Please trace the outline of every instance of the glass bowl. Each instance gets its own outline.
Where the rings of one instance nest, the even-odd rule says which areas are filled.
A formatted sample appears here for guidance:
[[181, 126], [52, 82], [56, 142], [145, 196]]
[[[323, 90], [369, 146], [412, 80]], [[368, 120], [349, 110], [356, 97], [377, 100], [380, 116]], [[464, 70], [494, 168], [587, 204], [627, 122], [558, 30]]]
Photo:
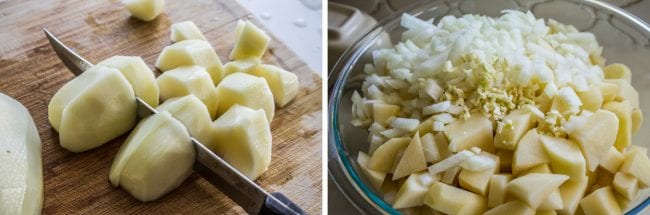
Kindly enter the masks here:
[[[392, 15], [380, 22], [344, 53], [330, 73], [339, 75], [328, 80], [337, 82], [330, 91], [329, 106], [329, 119], [328, 165], [330, 178], [359, 212], [372, 214], [379, 213], [399, 214], [398, 211], [382, 200], [377, 191], [371, 187], [356, 162], [356, 157], [359, 151], [367, 151], [369, 143], [367, 139], [368, 133], [365, 129], [355, 127], [350, 124], [351, 114], [351, 95], [355, 90], [359, 90], [365, 77], [363, 70], [364, 65], [371, 62], [371, 51], [397, 43], [405, 29], [399, 25], [401, 14], [405, 12], [416, 16], [424, 20], [431, 19], [437, 20], [446, 15], [461, 16], [465, 14], [480, 14], [495, 17], [500, 16], [503, 9], [511, 9], [525, 11], [530, 10], [539, 18], [547, 19], [551, 18], [563, 23], [573, 25], [581, 31], [587, 31], [596, 35], [598, 41], [603, 48], [603, 55], [607, 60], [607, 64], [617, 62], [629, 66], [633, 74], [632, 85], [639, 91], [641, 107], [646, 116], [650, 111], [650, 72], [646, 71], [650, 69], [650, 27], [642, 20], [619, 8], [603, 2], [592, 0], [496, 0], [489, 1], [474, 0], [445, 0], [441, 1], [422, 1]], [[644, 123], [640, 131], [633, 138], [633, 144], [650, 147], [650, 123]], [[644, 197], [635, 202], [635, 207], [627, 214], [637, 214], [649, 205], [650, 201], [647, 197], [649, 192], [646, 188]]]

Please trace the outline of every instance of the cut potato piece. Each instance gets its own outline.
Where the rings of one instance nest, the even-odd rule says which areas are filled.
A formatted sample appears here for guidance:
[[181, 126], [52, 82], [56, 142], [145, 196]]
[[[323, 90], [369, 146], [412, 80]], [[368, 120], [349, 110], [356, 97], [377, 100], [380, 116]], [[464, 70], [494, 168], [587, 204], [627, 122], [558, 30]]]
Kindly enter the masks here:
[[489, 210], [482, 214], [485, 215], [501, 215], [505, 214], [522, 215], [535, 215], [536, 213], [537, 212], [525, 203], [517, 200], [516, 200], [500, 205]]
[[254, 70], [261, 62], [262, 61], [258, 58], [248, 58], [244, 59], [241, 59], [232, 61], [225, 64], [224, 64], [223, 68], [224, 72], [224, 76], [227, 76], [234, 73], [238, 72], [247, 73], [251, 74]]
[[561, 197], [560, 189], [556, 189], [549, 195], [547, 199], [545, 199], [542, 203], [537, 209], [538, 210], [559, 210], [563, 209], [563, 201]]
[[618, 101], [622, 101], [626, 100], [630, 102], [631, 105], [635, 108], [640, 108], [639, 103], [639, 95], [637, 91], [632, 87], [630, 83], [625, 80], [621, 79], [607, 79], [609, 80], [605, 80], [605, 82], [610, 83], [612, 83], [618, 86], [618, 89], [615, 100]]
[[274, 116], [275, 107], [274, 104], [273, 96], [267, 83], [264, 79], [243, 73], [236, 73], [226, 77], [216, 88], [216, 94], [219, 99], [217, 112], [217, 116], [224, 114], [233, 105], [238, 104], [253, 109], [262, 109], [266, 114], [267, 119], [269, 124], [271, 122]]
[[368, 163], [368, 168], [376, 171], [385, 172], [390, 172], [396, 159], [397, 159], [397, 155], [407, 147], [411, 141], [411, 139], [406, 137], [407, 138], [394, 138], [390, 139], [386, 142], [377, 148], [371, 157]]
[[597, 190], [583, 198], [580, 202], [580, 205], [585, 215], [590, 215], [613, 214], [623, 214], [615, 198], [614, 193], [610, 186], [606, 186]]
[[624, 156], [614, 147], [610, 147], [607, 154], [603, 158], [600, 163], [600, 166], [604, 169], [608, 171], [613, 174], [617, 172], [619, 169], [624, 160]]
[[419, 134], [420, 133], [416, 133], [412, 139], [410, 143], [405, 150], [394, 170], [392, 180], [395, 180], [412, 174], [427, 168], [427, 165]]
[[533, 208], [537, 208], [547, 199], [550, 194], [562, 184], [570, 178], [566, 175], [554, 174], [531, 173], [514, 179], [507, 184], [507, 192], [517, 198], [525, 202]]
[[488, 189], [488, 187], [491, 176], [498, 172], [498, 166], [499, 159], [497, 156], [490, 154], [486, 152], [481, 152], [481, 154], [474, 156], [467, 160], [478, 157], [483, 157], [491, 160], [494, 164], [491, 168], [481, 171], [471, 171], [467, 169], [462, 169], [458, 177], [460, 186], [465, 189], [480, 195], [482, 196], [486, 196]]
[[249, 58], [261, 58], [265, 52], [271, 39], [264, 31], [260, 29], [249, 21], [245, 21], [239, 20], [237, 24], [236, 31], [236, 38], [235, 45], [233, 49], [230, 54], [230, 59], [235, 60]]
[[589, 116], [583, 117], [574, 117], [569, 120], [569, 123], [573, 123], [573, 126], [567, 126], [566, 130], [570, 138], [580, 146], [587, 165], [587, 170], [594, 171], [600, 162], [607, 153], [609, 149], [615, 142], [619, 123], [616, 115], [611, 112], [604, 110], [598, 110]]
[[479, 152], [480, 154], [476, 156], [473, 156], [460, 163], [460, 166], [465, 170], [476, 172], [481, 172], [485, 170], [493, 170], [494, 173], [498, 173], [499, 163], [499, 158], [495, 155], [491, 154], [487, 152]]
[[424, 198], [431, 185], [435, 182], [439, 180], [439, 176], [433, 177], [425, 172], [423, 173], [417, 173], [411, 174], [401, 186], [396, 195], [393, 205], [394, 209], [399, 209], [420, 206], [424, 204]]
[[272, 140], [270, 126], [263, 110], [255, 110], [235, 104], [214, 122], [214, 135], [217, 142], [215, 149], [215, 153], [219, 155], [230, 164], [236, 168], [242, 173], [252, 180], [254, 180], [267, 170], [271, 160]]
[[529, 169], [522, 172], [521, 172], [519, 176], [521, 176], [533, 173], [540, 173], [551, 174], [552, 172], [548, 164], [541, 164], [539, 165]]
[[479, 195], [439, 182], [434, 182], [433, 184], [427, 193], [424, 200], [424, 204], [438, 211], [448, 214], [481, 214], [487, 209], [486, 200], [485, 198]]
[[642, 188], [650, 186], [650, 161], [646, 153], [642, 150], [635, 150], [626, 154], [623, 163], [620, 168], [620, 172], [626, 173], [636, 177], [638, 181]]
[[3, 156], [0, 156], [0, 214], [40, 214], [43, 202], [43, 186], [42, 145], [37, 128], [28, 110], [20, 103], [7, 95], [0, 93], [0, 152]]
[[643, 123], [643, 114], [641, 110], [637, 108], [635, 108], [632, 112], [631, 121], [632, 119], [632, 133], [635, 134], [639, 131]]
[[[387, 120], [392, 117], [397, 117], [397, 115], [400, 109], [400, 107], [396, 105], [387, 104], [379, 103], [375, 103], [372, 105], [373, 109], [373, 118], [374, 122], [386, 127], [389, 123], [388, 124]], [[426, 132], [420, 132], [424, 134]]]
[[553, 137], [544, 135], [539, 135], [544, 148], [544, 150], [548, 155], [550, 159], [550, 166], [553, 173], [563, 174], [569, 176], [573, 181], [580, 180], [586, 175], [586, 162], [578, 146], [572, 141], [566, 139]]
[[380, 190], [381, 194], [383, 194], [382, 197], [385, 202], [392, 205], [395, 201], [395, 199], [397, 192], [399, 188], [397, 181], [387, 180], [383, 183], [383, 184]]
[[59, 139], [62, 147], [73, 152], [82, 152], [99, 146], [123, 134], [133, 127], [136, 119], [137, 108], [134, 92], [128, 81], [117, 69], [101, 66], [94, 66], [64, 85], [52, 98], [48, 107], [48, 115], [50, 123], [55, 130], [59, 132]]
[[620, 102], [609, 102], [603, 105], [603, 109], [610, 111], [616, 115], [619, 123], [618, 130], [615, 142], [614, 147], [620, 151], [621, 151], [625, 148], [631, 144], [632, 126], [632, 111], [633, 109], [629, 101], [624, 101]]
[[381, 172], [369, 169], [367, 166], [370, 159], [368, 155], [363, 152], [359, 152], [358, 156], [357, 157], [357, 161], [362, 171], [370, 182], [373, 187], [378, 190], [380, 189], [386, 177], [386, 173], [385, 172]]
[[146, 103], [155, 108], [159, 103], [159, 89], [154, 74], [140, 57], [128, 56], [114, 56], [98, 63], [98, 65], [114, 68], [119, 70], [129, 82], [133, 89], [135, 96], [142, 98]]
[[184, 22], [175, 23], [171, 25], [171, 40], [174, 42], [179, 42], [185, 40], [201, 40], [208, 41], [205, 37], [201, 32], [194, 22], [190, 21], [182, 21]]
[[299, 80], [296, 74], [293, 73], [272, 65], [260, 64], [253, 69], [250, 73], [256, 76], [264, 78], [267, 82], [273, 95], [274, 100], [275, 104], [279, 107], [283, 107], [291, 101], [297, 96], [299, 88]]
[[619, 90], [617, 84], [605, 82], [602, 82], [597, 85], [599, 88], [603, 97], [603, 102], [607, 102], [612, 101], [616, 98]]
[[458, 181], [458, 177], [461, 170], [461, 168], [457, 166], [448, 169], [442, 173], [442, 176], [440, 181], [443, 183], [450, 185], [458, 186], [459, 182]]
[[610, 186], [612, 183], [614, 179], [614, 174], [611, 173], [601, 168], [598, 168], [595, 173], [595, 176], [590, 176], [594, 178], [592, 182], [592, 183], [586, 193], [590, 193], [594, 191], [603, 187]]
[[165, 111], [169, 112], [172, 116], [183, 124], [187, 129], [191, 135], [211, 150], [215, 150], [215, 140], [213, 136], [212, 123], [208, 110], [202, 101], [200, 101], [195, 95], [191, 94], [186, 96], [178, 98], [173, 98], [166, 101], [156, 109], [160, 112]]
[[512, 161], [512, 173], [516, 175], [522, 171], [533, 167], [542, 164], [550, 162], [550, 160], [545, 151], [539, 136], [536, 129], [531, 129], [523, 136], [517, 145]]
[[195, 150], [191, 143], [189, 134], [183, 124], [175, 119], [167, 112], [163, 111], [142, 120], [129, 136], [120, 149], [111, 167], [109, 178], [112, 184], [123, 188], [137, 199], [144, 202], [157, 199], [179, 186], [192, 172], [192, 168], [195, 160]]
[[534, 120], [531, 112], [527, 110], [523, 109], [518, 109], [513, 111], [504, 117], [503, 121], [505, 124], [500, 131], [497, 131], [494, 140], [494, 145], [498, 148], [502, 148], [511, 150], [515, 150], [519, 141], [524, 135], [528, 131], [532, 128]]
[[508, 183], [512, 177], [511, 175], [498, 174], [496, 175], [492, 175], [489, 182], [488, 205], [489, 208], [495, 207], [504, 203], [506, 198], [506, 188]]
[[603, 103], [603, 96], [601, 91], [599, 87], [595, 85], [591, 85], [587, 91], [576, 92], [581, 101], [583, 105], [581, 107], [582, 109], [594, 112], [600, 109]]
[[224, 77], [223, 66], [218, 56], [213, 48], [207, 41], [199, 40], [184, 40], [165, 47], [156, 60], [156, 67], [160, 69], [163, 72], [168, 71], [183, 66], [200, 66], [205, 68], [209, 74], [214, 84], [218, 84]]
[[635, 200], [637, 196], [638, 192], [638, 181], [636, 177], [621, 172], [617, 172], [614, 177], [612, 184], [615, 190], [620, 194], [629, 200]]
[[183, 66], [166, 72], [162, 74], [157, 78], [157, 82], [160, 87], [160, 94], [161, 100], [165, 101], [165, 100], [176, 97], [180, 97], [192, 94], [199, 98], [207, 108], [210, 115], [210, 119], [214, 119], [217, 113], [218, 101], [216, 94], [214, 85], [204, 67], [196, 66]]
[[150, 21], [154, 19], [163, 11], [165, 2], [164, 0], [122, 0], [122, 2], [129, 11], [132, 16], [144, 21]]
[[436, 162], [442, 159], [442, 156], [440, 152], [441, 151], [438, 147], [436, 143], [436, 141], [433, 134], [431, 133], [427, 133], [427, 134], [421, 137], [421, 141], [425, 156], [426, 162], [431, 163]]
[[450, 141], [449, 146], [449, 152], [458, 152], [475, 147], [481, 148], [483, 150], [489, 152], [494, 152], [493, 135], [492, 123], [487, 117], [482, 114], [476, 113], [477, 114], [472, 114], [470, 118], [466, 120], [460, 119], [444, 127], [444, 133]]
[[626, 81], [631, 84], [631, 77], [632, 75], [630, 70], [626, 65], [618, 63], [614, 63], [603, 67], [603, 72], [606, 79], [621, 79]]
[[563, 208], [557, 212], [561, 214], [574, 214], [578, 208], [580, 201], [583, 197], [587, 189], [588, 183], [587, 176], [583, 176], [580, 180], [571, 181], [571, 180], [567, 181], [560, 186], [560, 193], [562, 198], [563, 204]]

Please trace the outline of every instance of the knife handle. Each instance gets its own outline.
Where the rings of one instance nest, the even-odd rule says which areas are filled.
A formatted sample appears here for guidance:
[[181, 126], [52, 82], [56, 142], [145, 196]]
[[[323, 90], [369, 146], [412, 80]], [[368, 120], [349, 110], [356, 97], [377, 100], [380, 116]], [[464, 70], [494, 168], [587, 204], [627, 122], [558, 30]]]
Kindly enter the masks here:
[[278, 192], [272, 192], [271, 195], [276, 198], [271, 198], [267, 197], [261, 209], [259, 214], [264, 215], [305, 215], [306, 213], [297, 205], [282, 194]]

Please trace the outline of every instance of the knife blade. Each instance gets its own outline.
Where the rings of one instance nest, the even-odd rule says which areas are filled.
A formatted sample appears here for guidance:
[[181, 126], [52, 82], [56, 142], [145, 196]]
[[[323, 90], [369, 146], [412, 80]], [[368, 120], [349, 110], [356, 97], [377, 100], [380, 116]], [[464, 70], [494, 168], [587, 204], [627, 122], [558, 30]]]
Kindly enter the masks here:
[[[301, 208], [279, 192], [268, 193], [258, 185], [252, 181], [220, 157], [206, 147], [192, 136], [191, 141], [196, 151], [196, 160], [194, 164], [194, 170], [205, 179], [224, 193], [231, 199], [244, 209], [247, 213], [254, 214], [306, 214]], [[79, 55], [71, 49], [66, 46], [57, 38], [46, 29], [42, 29], [57, 55], [70, 71], [76, 75], [79, 75], [89, 68], [93, 66], [93, 64]], [[159, 112], [149, 105], [140, 98], [136, 96], [138, 115], [143, 118]]]

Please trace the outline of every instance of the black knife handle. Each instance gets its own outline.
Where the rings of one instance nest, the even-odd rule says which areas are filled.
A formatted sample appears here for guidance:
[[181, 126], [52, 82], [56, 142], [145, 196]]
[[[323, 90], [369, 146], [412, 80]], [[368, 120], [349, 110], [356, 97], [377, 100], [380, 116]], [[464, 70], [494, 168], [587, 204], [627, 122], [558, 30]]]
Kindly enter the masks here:
[[272, 192], [271, 194], [275, 199], [267, 197], [261, 209], [259, 214], [264, 215], [306, 215], [306, 213], [297, 205], [282, 194], [278, 192]]

